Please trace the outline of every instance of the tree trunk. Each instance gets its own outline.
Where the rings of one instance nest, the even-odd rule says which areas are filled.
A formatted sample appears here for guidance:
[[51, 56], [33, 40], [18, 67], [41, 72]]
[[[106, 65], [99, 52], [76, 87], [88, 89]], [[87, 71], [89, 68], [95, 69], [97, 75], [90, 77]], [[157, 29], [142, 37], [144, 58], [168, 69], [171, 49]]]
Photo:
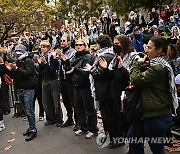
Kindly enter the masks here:
[[3, 34], [0, 39], [0, 43], [1, 45], [4, 41], [5, 40], [8, 38], [8, 32], [10, 32], [6, 30]]

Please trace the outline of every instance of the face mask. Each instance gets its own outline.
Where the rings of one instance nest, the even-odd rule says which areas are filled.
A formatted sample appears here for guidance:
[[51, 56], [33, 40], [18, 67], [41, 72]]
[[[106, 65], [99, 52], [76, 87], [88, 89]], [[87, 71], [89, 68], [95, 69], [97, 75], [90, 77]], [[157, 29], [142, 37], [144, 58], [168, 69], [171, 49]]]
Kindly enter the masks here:
[[122, 50], [121, 46], [119, 45], [113, 45], [113, 50], [115, 54], [120, 55], [120, 54]]

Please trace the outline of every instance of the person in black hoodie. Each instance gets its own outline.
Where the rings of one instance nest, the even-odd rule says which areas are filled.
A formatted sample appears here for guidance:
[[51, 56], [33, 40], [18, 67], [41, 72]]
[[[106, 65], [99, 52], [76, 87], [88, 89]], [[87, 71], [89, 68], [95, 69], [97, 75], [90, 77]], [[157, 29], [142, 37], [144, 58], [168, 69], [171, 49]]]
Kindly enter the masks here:
[[92, 65], [94, 61], [87, 49], [89, 47], [83, 39], [80, 39], [76, 41], [75, 48], [77, 52], [76, 52], [75, 56], [71, 62], [71, 69], [65, 73], [72, 73], [72, 80], [74, 88], [74, 99], [76, 111], [78, 118], [80, 129], [74, 133], [77, 135], [81, 135], [89, 131], [86, 135], [87, 140], [88, 139], [92, 138], [97, 135], [98, 130], [97, 125], [97, 117], [96, 112], [94, 106], [94, 102], [93, 98], [91, 94], [90, 84], [89, 73], [83, 70], [87, 63], [91, 64]]
[[7, 69], [12, 72], [9, 73], [12, 78], [14, 78], [15, 86], [15, 87], [17, 90], [17, 95], [20, 102], [24, 108], [24, 111], [25, 109], [29, 124], [29, 128], [23, 134], [25, 137], [26, 142], [31, 140], [37, 136], [37, 131], [35, 123], [35, 117], [33, 101], [34, 97], [34, 91], [35, 85], [33, 76], [34, 74], [34, 65], [32, 60], [28, 57], [28, 53], [26, 52], [26, 48], [24, 45], [20, 44], [15, 47], [15, 55], [17, 59], [16, 63], [5, 63]]

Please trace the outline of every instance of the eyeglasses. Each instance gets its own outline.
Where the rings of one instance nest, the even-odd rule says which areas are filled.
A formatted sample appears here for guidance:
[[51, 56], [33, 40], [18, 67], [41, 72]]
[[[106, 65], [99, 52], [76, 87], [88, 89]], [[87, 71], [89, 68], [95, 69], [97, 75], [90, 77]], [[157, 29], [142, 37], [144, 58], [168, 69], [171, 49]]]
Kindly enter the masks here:
[[66, 42], [66, 40], [60, 40], [60, 42]]
[[75, 46], [83, 46], [85, 44], [75, 44]]

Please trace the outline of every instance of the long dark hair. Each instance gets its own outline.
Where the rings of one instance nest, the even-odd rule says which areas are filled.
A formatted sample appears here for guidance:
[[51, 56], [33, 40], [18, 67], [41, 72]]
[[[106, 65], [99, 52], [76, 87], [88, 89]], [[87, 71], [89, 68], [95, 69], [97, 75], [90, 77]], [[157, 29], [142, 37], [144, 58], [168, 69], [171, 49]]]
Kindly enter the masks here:
[[122, 52], [124, 55], [129, 52], [134, 52], [134, 48], [133, 48], [131, 40], [125, 35], [117, 35], [114, 37], [114, 41], [116, 38], [121, 44]]

